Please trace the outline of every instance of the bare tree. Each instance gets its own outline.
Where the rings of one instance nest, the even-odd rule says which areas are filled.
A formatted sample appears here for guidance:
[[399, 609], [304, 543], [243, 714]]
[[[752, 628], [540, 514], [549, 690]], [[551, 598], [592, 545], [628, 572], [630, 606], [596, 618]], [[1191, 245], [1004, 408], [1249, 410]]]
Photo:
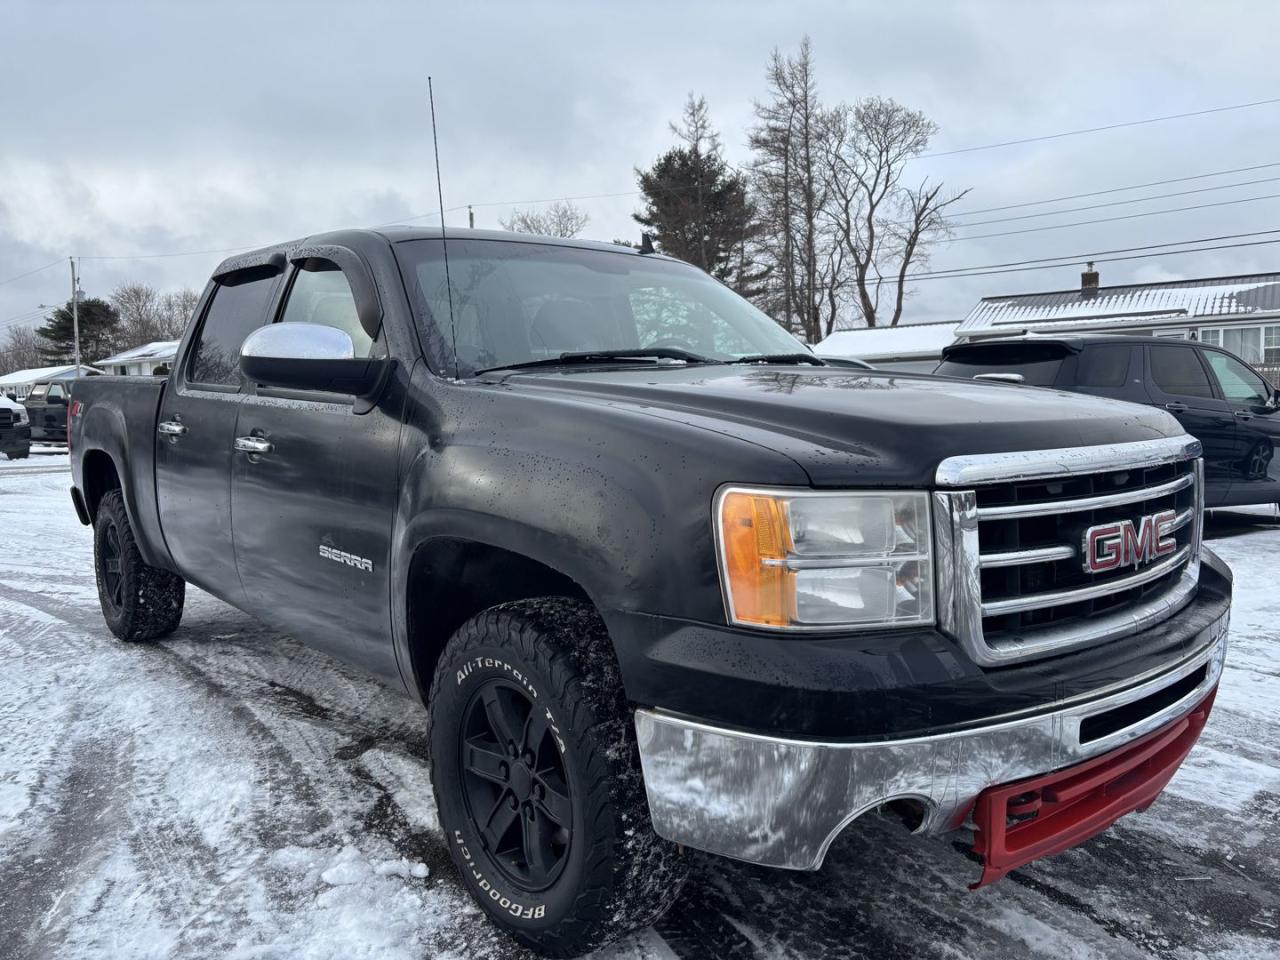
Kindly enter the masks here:
[[179, 290], [167, 292], [162, 296], [160, 305], [161, 321], [158, 331], [161, 335], [161, 339], [172, 340], [180, 339], [191, 319], [199, 300], [199, 293], [191, 288], [183, 288]]
[[589, 222], [589, 216], [570, 201], [557, 201], [542, 210], [513, 210], [508, 220], [499, 220], [503, 229], [514, 232], [526, 233], [552, 237], [569, 238], [577, 237]]
[[840, 257], [833, 256], [823, 214], [828, 201], [826, 158], [833, 117], [819, 99], [810, 42], [806, 36], [794, 58], [773, 52], [767, 72], [769, 98], [754, 105], [758, 123], [750, 132], [749, 143], [755, 154], [752, 170], [757, 202], [765, 229], [767, 249], [780, 285], [781, 301], [773, 304], [775, 312], [781, 312], [783, 325], [802, 334], [811, 343], [820, 339], [824, 325], [823, 318], [832, 308], [828, 289], [839, 280], [828, 272]]
[[111, 294], [110, 302], [119, 314], [120, 322], [115, 332], [116, 351], [131, 349], [151, 342], [178, 339], [184, 331], [198, 298], [194, 290], [186, 289], [162, 294], [152, 287], [140, 282], [119, 285]]
[[41, 340], [35, 330], [29, 327], [24, 326], [11, 328], [0, 347], [0, 373], [6, 373], [43, 366], [40, 352]]
[[[899, 324], [911, 268], [926, 263], [929, 245], [949, 234], [945, 211], [969, 191], [943, 195], [943, 185], [923, 178], [914, 187], [903, 184], [904, 166], [925, 150], [939, 128], [921, 112], [913, 111], [891, 99], [872, 97], [833, 110], [826, 147], [828, 205], [824, 211], [851, 270], [855, 309], [868, 327]], [[826, 334], [833, 330], [835, 317], [829, 317]], [[890, 304], [881, 303], [887, 288]]]

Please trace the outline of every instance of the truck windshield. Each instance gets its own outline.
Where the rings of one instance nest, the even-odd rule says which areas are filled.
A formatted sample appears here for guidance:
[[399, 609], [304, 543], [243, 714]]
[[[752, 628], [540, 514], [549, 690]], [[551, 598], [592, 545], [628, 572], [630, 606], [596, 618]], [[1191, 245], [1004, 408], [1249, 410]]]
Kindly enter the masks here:
[[995, 343], [948, 349], [943, 361], [934, 371], [936, 375], [969, 379], [984, 374], [1008, 375], [1021, 378], [1021, 383], [1037, 386], [1051, 386], [1056, 382], [1063, 360], [1069, 351], [1064, 345], [1051, 343]]
[[715, 361], [807, 353], [808, 349], [766, 315], [731, 290], [689, 265], [641, 255], [539, 243], [462, 238], [448, 241], [448, 271], [452, 286], [452, 322], [442, 246], [438, 239], [401, 242], [395, 246], [419, 319], [435, 342], [441, 343], [452, 367], [455, 333], [458, 374], [467, 377], [480, 370], [559, 358], [562, 354], [671, 349]]

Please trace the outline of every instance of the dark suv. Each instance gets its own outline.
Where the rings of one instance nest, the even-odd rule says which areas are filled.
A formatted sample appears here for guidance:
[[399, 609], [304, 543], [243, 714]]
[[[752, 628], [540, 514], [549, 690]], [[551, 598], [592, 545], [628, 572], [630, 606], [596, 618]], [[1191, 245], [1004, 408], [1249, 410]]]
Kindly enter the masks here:
[[1192, 341], [1136, 336], [1103, 335], [1050, 337], [1033, 336], [957, 344], [945, 349], [936, 375], [1014, 382], [1124, 400], [1168, 409], [1204, 447], [1207, 507], [1280, 502], [1280, 469], [1274, 461], [1274, 448], [1280, 440], [1280, 399], [1275, 388], [1245, 361], [1222, 349]]

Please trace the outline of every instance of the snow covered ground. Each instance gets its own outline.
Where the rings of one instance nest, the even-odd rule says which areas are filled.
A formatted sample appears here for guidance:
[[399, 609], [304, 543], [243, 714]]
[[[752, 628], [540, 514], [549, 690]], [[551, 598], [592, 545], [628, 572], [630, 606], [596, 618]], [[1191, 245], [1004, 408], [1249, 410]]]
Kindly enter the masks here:
[[[0, 958], [512, 958], [526, 955], [492, 930], [460, 889], [438, 833], [426, 770], [420, 709], [356, 672], [193, 590], [177, 635], [156, 645], [122, 646], [103, 627], [94, 590], [89, 531], [77, 523], [68, 496], [65, 454], [0, 463]], [[1157, 805], [1081, 848], [1029, 867], [976, 894], [964, 890], [978, 871], [945, 840], [916, 840], [885, 821], [866, 820], [845, 831], [819, 874], [782, 873], [700, 857], [684, 898], [664, 922], [605, 952], [618, 958], [1062, 958], [1275, 958], [1280, 952], [1280, 602], [1274, 569], [1280, 561], [1280, 524], [1261, 513], [1212, 517], [1213, 544], [1237, 572], [1232, 651], [1212, 720], [1199, 747]]]

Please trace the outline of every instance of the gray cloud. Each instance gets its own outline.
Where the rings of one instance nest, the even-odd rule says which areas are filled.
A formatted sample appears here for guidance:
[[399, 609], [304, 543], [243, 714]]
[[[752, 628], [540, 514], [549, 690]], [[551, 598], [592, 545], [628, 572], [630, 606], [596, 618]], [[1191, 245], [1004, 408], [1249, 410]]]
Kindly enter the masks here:
[[[939, 150], [1277, 96], [1272, 45], [1280, 13], [1260, 4], [1031, 4], [655, 3], [553, 3], [6, 4], [0, 23], [0, 280], [67, 255], [123, 255], [252, 245], [339, 226], [379, 223], [436, 207], [425, 77], [436, 77], [447, 205], [634, 190], [633, 166], [649, 162], [671, 142], [666, 127], [691, 89], [706, 95], [732, 160], [744, 162], [752, 99], [762, 95], [764, 63], [773, 46], [792, 50], [805, 32], [812, 36], [822, 90], [830, 100], [887, 94], [925, 111], [940, 124]], [[914, 172], [972, 188], [971, 209], [1278, 160], [1280, 105], [919, 162]], [[1280, 200], [948, 245], [933, 260], [941, 268], [1280, 227]], [[1053, 271], [917, 284], [907, 312], [912, 320], [958, 318], [983, 294], [1072, 286], [1078, 279], [1075, 265]], [[85, 262], [85, 289], [101, 295], [123, 280], [200, 286], [219, 255]], [[1274, 247], [1103, 266], [1103, 282], [1240, 272], [1276, 266]], [[0, 321], [67, 295], [64, 266], [0, 287]], [[635, 236], [632, 198], [585, 201], [594, 237]], [[506, 207], [479, 207], [478, 223], [493, 226]], [[1222, 192], [1221, 198], [1276, 192], [1265, 187]]]

